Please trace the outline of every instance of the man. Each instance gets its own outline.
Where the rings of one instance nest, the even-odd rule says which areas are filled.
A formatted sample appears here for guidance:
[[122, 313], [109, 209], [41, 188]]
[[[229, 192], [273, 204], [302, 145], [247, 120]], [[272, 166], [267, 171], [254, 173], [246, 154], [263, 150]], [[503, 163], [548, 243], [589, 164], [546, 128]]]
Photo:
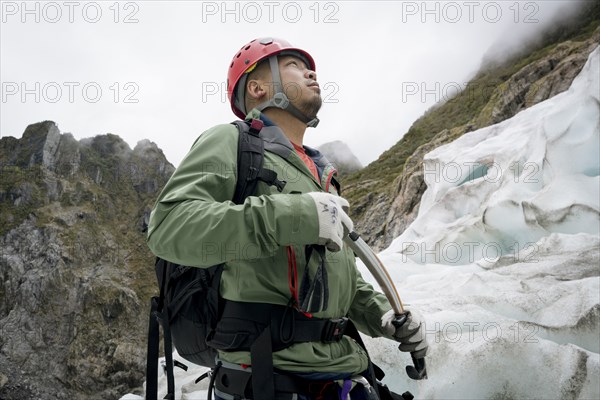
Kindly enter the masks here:
[[[349, 205], [340, 197], [333, 166], [317, 151], [302, 145], [306, 128], [316, 126], [322, 101], [313, 58], [306, 52], [280, 39], [264, 38], [254, 40], [240, 49], [229, 66], [228, 95], [234, 114], [243, 119], [259, 119], [264, 125], [260, 133], [265, 143], [265, 163], [286, 185], [279, 188], [260, 182], [255, 193], [238, 206], [231, 201], [236, 185], [238, 130], [231, 124], [218, 125], [203, 133], [196, 141], [160, 195], [150, 218], [148, 244], [157, 256], [179, 264], [203, 268], [224, 263], [219, 292], [225, 304], [222, 318], [208, 344], [219, 349], [219, 369], [214, 373], [217, 399], [308, 399], [367, 398], [363, 376], [369, 376], [369, 360], [363, 348], [354, 340], [343, 334], [347, 316], [360, 331], [373, 337], [384, 336], [401, 342], [401, 349], [422, 358], [428, 349], [419, 317], [413, 312], [406, 323], [398, 327], [391, 323], [394, 317], [387, 299], [363, 280], [356, 267], [354, 254], [343, 243], [342, 238], [353, 226], [344, 209]], [[240, 343], [262, 343], [267, 336], [268, 355], [250, 351]], [[267, 328], [257, 321], [265, 315], [270, 319]]]

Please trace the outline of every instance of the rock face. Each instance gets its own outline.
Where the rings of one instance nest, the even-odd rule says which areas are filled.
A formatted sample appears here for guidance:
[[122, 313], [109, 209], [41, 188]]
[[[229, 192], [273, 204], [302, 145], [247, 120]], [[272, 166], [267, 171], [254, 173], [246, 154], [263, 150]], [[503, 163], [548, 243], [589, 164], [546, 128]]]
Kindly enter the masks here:
[[[361, 232], [366, 241], [376, 249], [381, 250], [389, 246], [392, 240], [400, 235], [416, 218], [422, 195], [426, 188], [424, 179], [423, 156], [428, 152], [459, 137], [465, 133], [509, 119], [521, 111], [565, 91], [583, 67], [589, 55], [600, 44], [600, 27], [588, 39], [580, 41], [566, 41], [546, 49], [546, 54], [518, 69], [517, 72], [507, 77], [492, 92], [490, 99], [484, 107], [466, 123], [458, 126], [450, 126], [434, 135], [420, 146], [406, 159], [402, 171], [385, 190], [375, 191], [371, 189], [382, 184], [379, 180], [363, 179], [346, 188], [347, 192], [367, 193], [351, 202], [351, 211], [357, 231]], [[484, 90], [474, 85], [467, 90]], [[433, 114], [439, 110], [430, 110]], [[403, 145], [401, 140], [398, 145]]]
[[353, 154], [348, 145], [341, 141], [335, 141], [333, 142], [326, 143], [318, 147], [319, 151], [324, 154], [327, 159], [334, 164], [340, 175], [345, 175], [359, 170], [363, 167], [357, 157]]
[[154, 290], [153, 257], [146, 248], [143, 220], [156, 196], [174, 169], [154, 143], [143, 141], [132, 150], [119, 136], [107, 134], [78, 142], [70, 134], [61, 134], [54, 122], [47, 121], [28, 126], [21, 140], [7, 137], [0, 140], [0, 276], [0, 399], [42, 398], [47, 399], [111, 399], [140, 387], [144, 379], [147, 314], [147, 302]]
[[491, 100], [480, 115], [475, 119], [474, 124], [479, 127], [491, 125], [510, 118], [519, 112], [567, 90], [587, 60], [589, 54], [593, 51], [600, 41], [600, 31], [597, 30], [595, 36], [584, 42], [575, 42], [569, 41], [561, 43], [549, 54], [541, 59], [525, 66], [494, 90]]

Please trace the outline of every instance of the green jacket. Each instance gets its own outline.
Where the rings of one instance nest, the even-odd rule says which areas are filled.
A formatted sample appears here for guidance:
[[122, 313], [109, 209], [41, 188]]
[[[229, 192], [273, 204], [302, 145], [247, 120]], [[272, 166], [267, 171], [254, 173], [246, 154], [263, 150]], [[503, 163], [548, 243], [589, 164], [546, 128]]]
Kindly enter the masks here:
[[[204, 267], [225, 263], [220, 290], [223, 298], [236, 301], [259, 302], [287, 305], [291, 296], [288, 280], [288, 252], [286, 246], [293, 246], [299, 278], [304, 274], [305, 262], [304, 245], [318, 243], [318, 220], [316, 208], [312, 199], [303, 193], [328, 190], [337, 193], [330, 180], [335, 171], [323, 156], [315, 161], [323, 171], [320, 183], [315, 179], [281, 130], [275, 126], [266, 126], [260, 131], [265, 141], [265, 167], [276, 171], [279, 179], [288, 181], [281, 194], [276, 188], [260, 182], [255, 196], [248, 197], [242, 205], [236, 205], [231, 201], [236, 186], [238, 133], [237, 128], [230, 124], [216, 126], [203, 133], [196, 141], [159, 196], [151, 215], [148, 234], [148, 245], [154, 254], [169, 261], [189, 266]], [[381, 316], [391, 308], [386, 298], [363, 280], [355, 265], [355, 257], [351, 250], [345, 247], [339, 252], [326, 252], [329, 289], [329, 304], [327, 309], [313, 315], [322, 318], [336, 318], [348, 315], [362, 332], [374, 337], [385, 335], [381, 327]], [[299, 343], [273, 354], [274, 367], [284, 370], [299, 372], [325, 372], [358, 373], [367, 369], [367, 358], [360, 346], [352, 339], [344, 337], [341, 341], [327, 344], [321, 342]], [[250, 364], [249, 352], [219, 352], [224, 361], [240, 364]], [[314, 256], [309, 265], [310, 276], [314, 276], [318, 264]], [[258, 119], [259, 112], [253, 109], [249, 115]]]

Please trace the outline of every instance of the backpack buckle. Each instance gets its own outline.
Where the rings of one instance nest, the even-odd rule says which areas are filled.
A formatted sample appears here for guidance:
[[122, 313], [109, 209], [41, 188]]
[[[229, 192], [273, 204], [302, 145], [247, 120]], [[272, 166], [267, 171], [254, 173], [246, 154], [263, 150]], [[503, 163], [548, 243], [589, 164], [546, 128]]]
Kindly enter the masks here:
[[282, 192], [284, 188], [288, 181], [275, 179], [274, 184], [279, 192]]
[[322, 342], [327, 343], [331, 343], [340, 341], [343, 336], [345, 331], [348, 324], [348, 317], [343, 317], [338, 319], [330, 319], [326, 324], [324, 328], [323, 333]]
[[263, 121], [259, 119], [252, 119], [250, 123], [250, 126], [249, 133], [253, 134], [254, 136], [258, 136], [260, 132], [264, 125]]

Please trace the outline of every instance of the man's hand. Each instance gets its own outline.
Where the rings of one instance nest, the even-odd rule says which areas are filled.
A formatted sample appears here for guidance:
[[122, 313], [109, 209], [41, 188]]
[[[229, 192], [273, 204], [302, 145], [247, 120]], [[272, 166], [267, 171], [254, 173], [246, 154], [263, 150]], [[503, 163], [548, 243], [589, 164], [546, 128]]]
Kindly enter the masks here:
[[353, 225], [352, 221], [345, 211], [349, 208], [349, 203], [343, 198], [328, 193], [320, 192], [307, 193], [315, 203], [317, 210], [319, 226], [319, 245], [325, 245], [329, 251], [338, 251], [342, 248], [344, 235], [353, 230]]
[[428, 347], [424, 326], [420, 314], [416, 311], [409, 311], [405, 308], [407, 316], [405, 323], [399, 323], [399, 316], [395, 315], [393, 310], [388, 311], [382, 318], [382, 327], [389, 335], [393, 336], [396, 341], [400, 342], [399, 350], [406, 352], [410, 352], [414, 359], [424, 358], [427, 353]]

